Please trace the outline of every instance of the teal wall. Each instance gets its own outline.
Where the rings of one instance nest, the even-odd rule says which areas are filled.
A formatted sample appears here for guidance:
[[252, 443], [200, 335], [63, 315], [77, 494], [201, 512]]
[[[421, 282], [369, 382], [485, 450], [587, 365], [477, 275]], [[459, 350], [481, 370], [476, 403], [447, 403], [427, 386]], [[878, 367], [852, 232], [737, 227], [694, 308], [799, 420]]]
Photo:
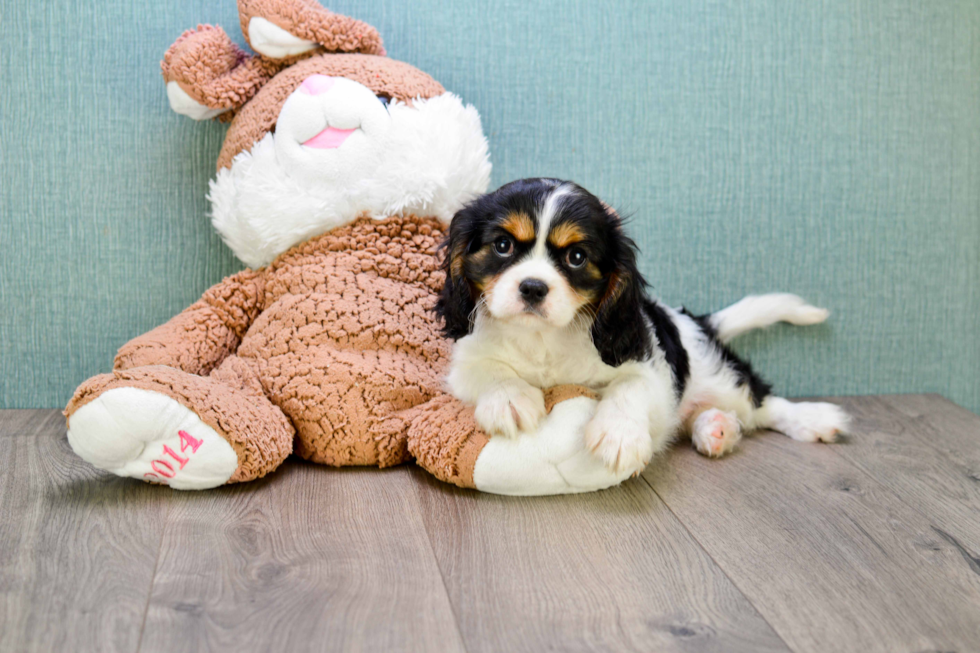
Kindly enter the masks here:
[[[643, 269], [664, 299], [698, 310], [716, 309], [748, 293], [777, 290], [794, 291], [834, 311], [830, 323], [805, 330], [781, 327], [743, 339], [738, 346], [783, 393], [793, 396], [937, 391], [977, 412], [980, 408], [980, 4], [974, 0], [649, 0], [636, 2], [331, 0], [331, 7], [377, 25], [393, 57], [414, 63], [479, 108], [491, 143], [495, 185], [524, 175], [571, 177], [634, 216], [631, 228], [643, 250]], [[205, 196], [225, 127], [176, 117], [168, 108], [157, 61], [182, 30], [201, 22], [220, 23], [241, 43], [234, 0], [100, 1], [0, 0], [0, 157], [0, 407], [61, 407], [85, 377], [110, 369], [113, 353], [126, 340], [168, 319], [214, 282], [241, 267], [208, 226]]]

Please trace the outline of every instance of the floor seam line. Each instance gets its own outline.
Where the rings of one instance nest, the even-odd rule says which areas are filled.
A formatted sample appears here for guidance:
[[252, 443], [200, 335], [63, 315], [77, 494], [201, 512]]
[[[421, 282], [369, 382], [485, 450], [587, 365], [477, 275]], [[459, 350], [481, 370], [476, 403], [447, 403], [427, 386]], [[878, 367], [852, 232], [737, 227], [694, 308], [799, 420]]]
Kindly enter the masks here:
[[739, 593], [753, 608], [760, 617], [785, 646], [788, 651], [798, 651], [791, 646], [777, 629], [762, 612], [755, 603], [727, 572], [727, 571], [696, 536], [687, 525], [660, 494], [643, 473], [640, 477], [654, 493], [685, 531]]
[[141, 622], [137, 646], [136, 653], [140, 653], [148, 614], [148, 611], [156, 581], [156, 576], [162, 551], [162, 547], [166, 532], [169, 525], [169, 518], [172, 508], [172, 502], [168, 500], [166, 513], [164, 523], [159, 540], [157, 552], [155, 560], [147, 597]]
[[[417, 502], [418, 515], [426, 537], [432, 559], [438, 571], [441, 584], [452, 614], [457, 631], [459, 635], [461, 644], [464, 652], [468, 653], [468, 648], [466, 642], [456, 609], [448, 590], [445, 577], [432, 543], [430, 534], [421, 511], [421, 500]], [[420, 489], [416, 487], [415, 495], [418, 501]]]

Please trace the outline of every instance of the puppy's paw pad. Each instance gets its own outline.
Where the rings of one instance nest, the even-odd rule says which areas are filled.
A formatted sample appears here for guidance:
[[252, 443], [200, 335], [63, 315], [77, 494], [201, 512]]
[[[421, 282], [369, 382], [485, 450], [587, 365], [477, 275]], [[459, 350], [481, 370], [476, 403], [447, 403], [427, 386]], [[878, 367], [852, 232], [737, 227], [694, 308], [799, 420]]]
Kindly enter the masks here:
[[709, 457], [719, 457], [733, 450], [741, 438], [741, 427], [734, 412], [726, 412], [716, 409], [709, 409], [698, 416], [694, 423], [692, 430], [692, 442], [699, 453]]
[[503, 384], [479, 398], [474, 416], [478, 425], [490, 435], [500, 435], [508, 437], [516, 437], [520, 431], [529, 432], [534, 431], [545, 413], [543, 391], [526, 384]]
[[588, 449], [604, 462], [607, 468], [616, 474], [629, 473], [634, 476], [643, 470], [653, 455], [653, 441], [646, 425], [615, 409], [605, 409], [601, 403], [597, 413], [585, 428], [585, 442]]

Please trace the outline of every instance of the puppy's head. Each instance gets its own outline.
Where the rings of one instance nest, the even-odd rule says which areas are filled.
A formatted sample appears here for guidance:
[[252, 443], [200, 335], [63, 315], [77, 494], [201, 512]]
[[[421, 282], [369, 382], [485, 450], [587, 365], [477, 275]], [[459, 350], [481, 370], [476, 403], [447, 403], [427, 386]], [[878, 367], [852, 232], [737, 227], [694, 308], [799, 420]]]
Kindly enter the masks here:
[[526, 179], [510, 183], [474, 201], [456, 214], [450, 227], [445, 264], [447, 280], [437, 308], [446, 321], [445, 333], [456, 340], [472, 331], [472, 316], [478, 304], [490, 318], [533, 330], [561, 329], [579, 318], [591, 327], [593, 340], [605, 362], [616, 365], [626, 360], [644, 358], [650, 347], [642, 311], [644, 281], [636, 267], [636, 245], [623, 233], [619, 216], [592, 194], [575, 184], [554, 179]]

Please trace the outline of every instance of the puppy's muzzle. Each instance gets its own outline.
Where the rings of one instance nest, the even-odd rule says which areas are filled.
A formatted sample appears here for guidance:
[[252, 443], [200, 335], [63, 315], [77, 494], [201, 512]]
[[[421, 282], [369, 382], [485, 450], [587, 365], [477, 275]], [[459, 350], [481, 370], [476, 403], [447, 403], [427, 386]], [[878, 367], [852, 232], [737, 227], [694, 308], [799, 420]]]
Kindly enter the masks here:
[[528, 278], [520, 282], [518, 289], [522, 298], [528, 305], [533, 307], [542, 303], [549, 291], [549, 286], [544, 282], [538, 279]]

